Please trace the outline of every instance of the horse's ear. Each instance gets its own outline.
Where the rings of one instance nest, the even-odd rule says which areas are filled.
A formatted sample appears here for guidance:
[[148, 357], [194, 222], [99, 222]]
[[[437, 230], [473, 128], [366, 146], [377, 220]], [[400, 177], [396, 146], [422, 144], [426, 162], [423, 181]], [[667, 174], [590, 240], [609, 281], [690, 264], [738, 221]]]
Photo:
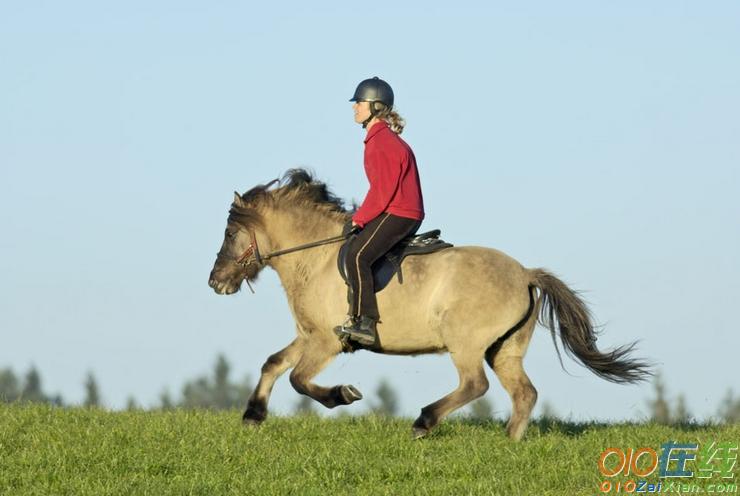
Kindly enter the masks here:
[[234, 205], [241, 207], [243, 206], [243, 202], [241, 196], [238, 192], [235, 191], [234, 194]]

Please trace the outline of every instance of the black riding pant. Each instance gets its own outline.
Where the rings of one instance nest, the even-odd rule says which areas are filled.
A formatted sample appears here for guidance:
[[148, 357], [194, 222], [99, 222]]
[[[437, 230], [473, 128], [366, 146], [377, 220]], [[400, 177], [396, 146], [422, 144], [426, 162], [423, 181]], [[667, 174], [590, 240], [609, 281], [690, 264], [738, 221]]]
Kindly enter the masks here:
[[363, 315], [378, 320], [379, 316], [373, 283], [372, 264], [389, 251], [402, 239], [415, 233], [421, 225], [421, 221], [397, 216], [387, 213], [383, 213], [367, 224], [350, 242], [347, 253], [346, 262], [346, 269], [349, 286], [350, 315], [355, 316]]

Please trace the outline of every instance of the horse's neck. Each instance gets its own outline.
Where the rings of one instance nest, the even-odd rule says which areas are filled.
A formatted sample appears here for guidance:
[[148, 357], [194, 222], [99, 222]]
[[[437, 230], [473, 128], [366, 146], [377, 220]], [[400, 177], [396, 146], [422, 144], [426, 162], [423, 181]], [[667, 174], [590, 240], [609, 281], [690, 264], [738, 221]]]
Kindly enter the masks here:
[[341, 234], [342, 223], [330, 214], [318, 212], [304, 211], [297, 209], [291, 209], [272, 212], [264, 217], [272, 251], [288, 249], [299, 245], [321, 240]]
[[[278, 212], [274, 212], [265, 219], [269, 232], [271, 251], [283, 250], [336, 236], [341, 233], [342, 222], [330, 214], [318, 212], [302, 211], [296, 209]], [[297, 288], [305, 284], [315, 268], [323, 266], [326, 259], [336, 253], [338, 246], [333, 244], [308, 249], [274, 258], [270, 261], [270, 265], [277, 271], [283, 285], [290, 295]]]

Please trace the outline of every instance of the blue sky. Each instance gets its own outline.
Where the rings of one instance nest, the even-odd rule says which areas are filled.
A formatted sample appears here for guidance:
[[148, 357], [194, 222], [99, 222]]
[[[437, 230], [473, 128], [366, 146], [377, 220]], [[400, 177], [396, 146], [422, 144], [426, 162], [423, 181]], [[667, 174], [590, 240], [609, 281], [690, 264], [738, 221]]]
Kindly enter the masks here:
[[[186, 379], [209, 371], [218, 352], [226, 353], [237, 376], [256, 376], [265, 358], [292, 340], [293, 326], [276, 274], [263, 274], [253, 295], [218, 296], [206, 285], [233, 192], [267, 181], [298, 165], [310, 168], [342, 198], [361, 200], [367, 187], [362, 167], [362, 130], [354, 124], [348, 99], [358, 81], [377, 74], [394, 85], [398, 109], [408, 122], [404, 136], [416, 152], [424, 189], [428, 228], [441, 228], [449, 242], [499, 248], [529, 267], [544, 266], [584, 293], [604, 331], [604, 347], [640, 339], [640, 353], [660, 365], [672, 396], [685, 393], [690, 411], [701, 417], [711, 415], [730, 386], [740, 394], [735, 363], [740, 337], [733, 309], [740, 294], [739, 166], [740, 162], [740, 5], [735, 2], [502, 2], [446, 4], [375, 2], [370, 10], [321, 2], [250, 5], [240, 2], [27, 2], [0, 3], [0, 365], [22, 372], [37, 364], [48, 390], [80, 402], [87, 370], [95, 371], [107, 405], [120, 408], [129, 394], [151, 406], [165, 387], [175, 394]], [[559, 413], [577, 418], [632, 419], [646, 415], [651, 385], [623, 387], [603, 382], [572, 362], [565, 362], [571, 376], [561, 371], [547, 331], [537, 330], [525, 363], [534, 384]], [[317, 380], [323, 384], [352, 383], [371, 397], [380, 377], [388, 377], [400, 393], [403, 413], [410, 416], [456, 387], [457, 376], [448, 356], [405, 358], [360, 354], [339, 357]], [[298, 398], [284, 378], [276, 386], [271, 407], [288, 413]], [[508, 415], [509, 400], [490, 373], [493, 386], [488, 394], [500, 416]]]

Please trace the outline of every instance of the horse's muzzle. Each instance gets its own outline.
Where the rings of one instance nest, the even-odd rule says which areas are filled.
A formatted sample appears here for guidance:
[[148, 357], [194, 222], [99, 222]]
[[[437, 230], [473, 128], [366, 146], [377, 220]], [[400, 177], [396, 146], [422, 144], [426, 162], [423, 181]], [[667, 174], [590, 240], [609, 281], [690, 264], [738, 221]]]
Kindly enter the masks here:
[[215, 276], [213, 270], [209, 277], [208, 285], [213, 288], [216, 293], [222, 295], [227, 295], [235, 293], [239, 290], [239, 285], [235, 285], [228, 281], [219, 281]]
[[209, 280], [209, 286], [213, 288], [216, 293], [222, 295], [227, 295], [232, 294], [237, 292], [239, 288], [237, 287], [229, 287], [228, 283], [218, 282], [213, 280]]

